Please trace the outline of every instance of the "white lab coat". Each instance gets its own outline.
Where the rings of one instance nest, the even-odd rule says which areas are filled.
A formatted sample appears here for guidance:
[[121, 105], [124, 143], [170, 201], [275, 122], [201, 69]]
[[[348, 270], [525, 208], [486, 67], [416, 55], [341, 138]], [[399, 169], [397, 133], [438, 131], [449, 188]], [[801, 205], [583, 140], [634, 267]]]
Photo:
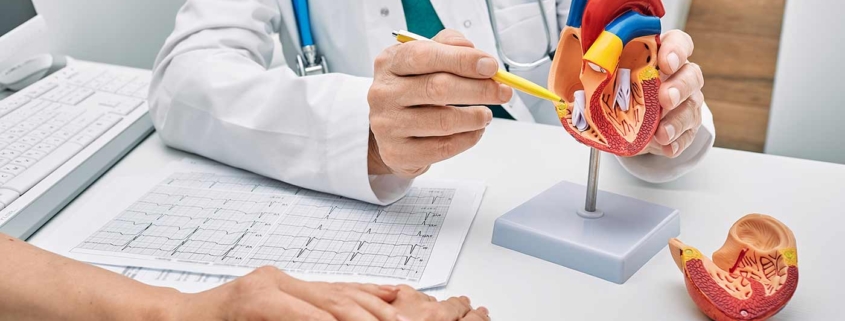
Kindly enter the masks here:
[[[412, 181], [389, 175], [368, 175], [367, 160], [369, 126], [367, 93], [372, 80], [374, 58], [385, 48], [395, 44], [390, 31], [407, 28], [401, 0], [340, 1], [336, 0], [309, 0], [315, 42], [334, 73], [300, 78], [288, 66], [273, 67], [274, 39], [278, 33], [287, 65], [293, 66], [300, 47], [291, 0], [189, 0], [178, 14], [174, 32], [167, 40], [156, 62], [150, 94], [151, 117], [165, 144], [216, 160], [220, 162], [303, 187], [378, 204], [389, 204], [404, 195]], [[494, 0], [503, 49], [513, 58], [531, 61], [544, 54], [546, 46], [537, 4], [532, 0]], [[711, 147], [715, 136], [710, 112], [705, 105], [703, 127], [693, 145], [678, 158], [671, 159], [649, 155], [619, 159], [622, 165], [634, 175], [648, 181], [659, 182], [675, 179], [695, 166]], [[444, 26], [461, 31], [480, 49], [497, 56], [485, 0], [431, 0]], [[560, 125], [551, 105], [520, 93], [504, 107], [518, 119]], [[569, 0], [545, 0], [545, 5], [554, 44], [568, 12]], [[542, 66], [533, 71], [519, 74], [545, 86], [549, 67]]]

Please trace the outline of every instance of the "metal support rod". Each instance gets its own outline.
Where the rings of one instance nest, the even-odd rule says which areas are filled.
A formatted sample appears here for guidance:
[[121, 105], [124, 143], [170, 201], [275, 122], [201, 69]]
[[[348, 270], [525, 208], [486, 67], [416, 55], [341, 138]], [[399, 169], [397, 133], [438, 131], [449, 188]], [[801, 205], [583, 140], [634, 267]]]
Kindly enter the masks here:
[[586, 198], [585, 211], [590, 212], [595, 212], [596, 210], [597, 187], [598, 183], [598, 174], [600, 162], [600, 151], [592, 147], [590, 154], [589, 168], [587, 186], [587, 193]]

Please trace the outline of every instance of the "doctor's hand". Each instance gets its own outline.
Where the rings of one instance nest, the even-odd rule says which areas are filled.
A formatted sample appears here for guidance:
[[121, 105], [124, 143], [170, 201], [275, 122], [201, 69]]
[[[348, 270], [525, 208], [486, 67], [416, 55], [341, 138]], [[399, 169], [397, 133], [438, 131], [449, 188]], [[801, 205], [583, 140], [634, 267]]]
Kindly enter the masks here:
[[400, 316], [397, 308], [390, 305], [397, 297], [399, 291], [398, 287], [343, 283], [307, 282], [289, 276], [275, 267], [262, 267], [247, 275], [208, 291], [195, 294], [184, 294], [182, 301], [173, 302], [176, 310], [173, 320], [270, 320], [347, 321], [406, 321], [410, 319]]
[[679, 156], [693, 141], [702, 123], [701, 110], [704, 100], [702, 89], [704, 81], [701, 69], [697, 64], [687, 61], [693, 52], [694, 44], [690, 36], [682, 31], [673, 30], [661, 35], [661, 46], [658, 53], [658, 64], [661, 74], [662, 83], [658, 92], [658, 97], [663, 109], [663, 117], [653, 138], [649, 145], [643, 152], [666, 156], [672, 158]]
[[502, 104], [510, 100], [513, 94], [511, 89], [490, 79], [500, 67], [494, 57], [480, 50], [475, 49], [473, 44], [457, 31], [447, 29], [441, 32], [431, 41], [414, 41], [389, 47], [376, 58], [374, 66], [374, 81], [368, 93], [371, 131], [368, 162], [370, 174], [394, 174], [408, 179], [424, 174], [431, 164], [453, 157], [475, 145], [492, 119], [492, 112], [486, 106], [456, 107], [452, 105], [491, 105]]

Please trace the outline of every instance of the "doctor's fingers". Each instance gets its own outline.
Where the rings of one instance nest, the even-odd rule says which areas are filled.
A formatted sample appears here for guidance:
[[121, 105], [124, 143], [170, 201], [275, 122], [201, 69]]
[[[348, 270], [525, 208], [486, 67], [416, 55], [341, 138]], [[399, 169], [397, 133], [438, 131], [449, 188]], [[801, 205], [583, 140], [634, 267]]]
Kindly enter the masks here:
[[444, 29], [437, 34], [432, 40], [441, 43], [454, 46], [459, 46], [473, 48], [475, 47], [473, 43], [469, 40], [461, 33], [453, 29]]
[[386, 163], [404, 164], [403, 167], [412, 168], [419, 168], [451, 158], [467, 150], [477, 144], [484, 132], [484, 129], [474, 131], [454, 134], [454, 135], [438, 137], [415, 137], [407, 138], [404, 143], [399, 144], [389, 151], [381, 155]]
[[[696, 94], [700, 94], [704, 84], [704, 79], [700, 66], [694, 63], [687, 63], [682, 66], [679, 71], [668, 78], [667, 80], [663, 81], [658, 91], [658, 98], [661, 105], [664, 109], [664, 113], [678, 107], [681, 103], [693, 98]], [[699, 99], [696, 98], [698, 103], [703, 103], [703, 96]]]
[[417, 76], [403, 77], [398, 78], [396, 82], [397, 87], [394, 86], [396, 101], [400, 106], [432, 105], [467, 104], [501, 104], [510, 101], [514, 91], [509, 87], [488, 79], [472, 79], [441, 72]]
[[701, 124], [701, 103], [698, 102], [703, 99], [703, 95], [699, 92], [682, 103], [679, 107], [667, 112], [661, 121], [655, 135], [655, 140], [659, 143], [664, 146], [668, 145], [673, 142], [685, 132], [691, 129], [697, 129]]
[[670, 144], [665, 146], [661, 147], [661, 154], [667, 157], [672, 158], [677, 157], [682, 154], [685, 149], [693, 142], [698, 132], [698, 128], [694, 128], [686, 131]]
[[662, 73], [670, 75], [676, 72], [688, 59], [693, 54], [694, 48], [694, 43], [691, 37], [685, 32], [678, 30], [671, 30], [661, 35], [661, 45], [658, 52], [658, 65]]
[[479, 79], [490, 78], [498, 71], [499, 66], [497, 60], [492, 56], [478, 49], [444, 44], [432, 41], [414, 41], [389, 47], [375, 59], [375, 70], [384, 69], [398, 76], [420, 75], [441, 72], [445, 72], [468, 78], [475, 78]]
[[485, 106], [470, 106], [466, 107], [444, 106], [421, 106], [419, 107], [408, 107], [395, 113], [395, 118], [391, 119], [385, 124], [393, 128], [391, 135], [401, 137], [421, 137], [448, 136], [459, 133], [470, 132], [485, 128], [493, 118], [491, 110]]

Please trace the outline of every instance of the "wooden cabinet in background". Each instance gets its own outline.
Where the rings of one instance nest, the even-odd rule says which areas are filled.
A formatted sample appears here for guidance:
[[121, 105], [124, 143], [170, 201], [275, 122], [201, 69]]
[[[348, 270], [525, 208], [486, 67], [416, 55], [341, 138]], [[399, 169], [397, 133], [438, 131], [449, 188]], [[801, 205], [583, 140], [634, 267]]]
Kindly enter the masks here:
[[705, 81], [704, 93], [706, 102], [712, 111], [717, 132], [716, 146], [758, 152], [763, 152], [766, 135], [785, 0], [693, 0], [685, 29], [695, 41], [695, 52], [690, 60], [699, 64], [703, 70]]

